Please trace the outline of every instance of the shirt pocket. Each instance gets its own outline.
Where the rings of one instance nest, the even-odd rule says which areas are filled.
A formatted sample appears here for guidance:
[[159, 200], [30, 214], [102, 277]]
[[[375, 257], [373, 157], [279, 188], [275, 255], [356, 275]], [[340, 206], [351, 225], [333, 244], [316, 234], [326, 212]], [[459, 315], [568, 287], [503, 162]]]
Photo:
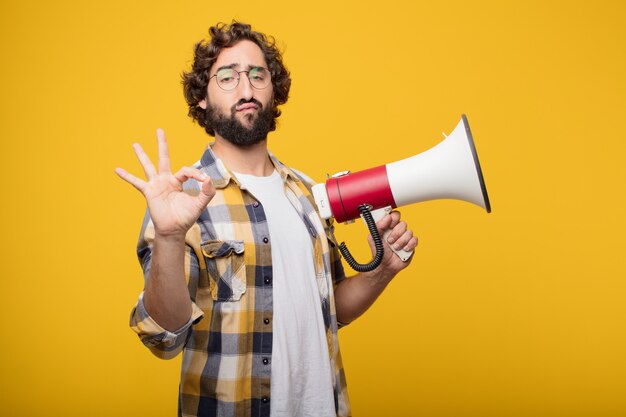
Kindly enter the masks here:
[[201, 244], [201, 248], [206, 261], [210, 284], [210, 290], [213, 300], [218, 301], [239, 301], [241, 297], [246, 291], [246, 269], [244, 259], [244, 242], [237, 240], [228, 240], [224, 241], [208, 241]]

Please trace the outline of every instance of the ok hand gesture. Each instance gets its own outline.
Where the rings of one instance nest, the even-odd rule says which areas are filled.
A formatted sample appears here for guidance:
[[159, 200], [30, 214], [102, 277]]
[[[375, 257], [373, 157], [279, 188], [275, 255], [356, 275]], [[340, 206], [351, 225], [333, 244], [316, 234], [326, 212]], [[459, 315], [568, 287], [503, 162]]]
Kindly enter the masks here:
[[[158, 145], [158, 171], [139, 144], [133, 144], [134, 149], [147, 177], [147, 181], [138, 178], [121, 168], [115, 168], [116, 174], [139, 190], [145, 197], [155, 229], [156, 234], [165, 237], [183, 237], [195, 222], [215, 194], [215, 190], [209, 177], [197, 169], [186, 167], [181, 168], [176, 174], [172, 174], [167, 143], [163, 130], [157, 129]], [[192, 195], [183, 191], [183, 183], [192, 178], [200, 182], [202, 187], [197, 195]]]

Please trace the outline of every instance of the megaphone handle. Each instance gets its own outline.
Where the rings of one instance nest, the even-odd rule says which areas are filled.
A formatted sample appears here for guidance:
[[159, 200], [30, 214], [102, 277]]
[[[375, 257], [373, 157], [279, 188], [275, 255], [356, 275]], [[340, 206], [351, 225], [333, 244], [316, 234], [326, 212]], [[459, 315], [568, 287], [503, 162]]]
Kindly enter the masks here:
[[[370, 212], [375, 222], [377, 222], [384, 217], [389, 214], [392, 210], [392, 206], [388, 206], [378, 209], [374, 210]], [[413, 251], [406, 251], [402, 249], [395, 250], [391, 245], [390, 249], [397, 254], [400, 259], [405, 262], [411, 257]], [[383, 234], [383, 239], [386, 243], [388, 237], [391, 232], [391, 229], [387, 229]]]

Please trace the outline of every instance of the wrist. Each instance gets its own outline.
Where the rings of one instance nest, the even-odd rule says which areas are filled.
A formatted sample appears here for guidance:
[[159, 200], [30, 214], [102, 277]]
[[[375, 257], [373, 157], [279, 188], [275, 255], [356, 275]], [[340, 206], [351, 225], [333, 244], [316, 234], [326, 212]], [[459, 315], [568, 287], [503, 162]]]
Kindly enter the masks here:
[[385, 287], [390, 283], [395, 276], [395, 274], [389, 272], [380, 267], [374, 270], [369, 272], [361, 273], [362, 276], [369, 282], [371, 286], [381, 286]]
[[155, 241], [167, 244], [180, 244], [185, 242], [186, 233], [182, 232], [175, 232], [165, 233], [155, 230]]

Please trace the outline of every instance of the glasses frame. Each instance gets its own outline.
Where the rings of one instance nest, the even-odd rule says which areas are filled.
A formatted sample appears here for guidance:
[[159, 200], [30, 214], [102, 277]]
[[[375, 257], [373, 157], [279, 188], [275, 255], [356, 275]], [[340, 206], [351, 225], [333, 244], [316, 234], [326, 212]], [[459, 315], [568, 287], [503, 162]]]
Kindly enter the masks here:
[[[271, 71], [267, 68], [259, 66], [255, 66], [247, 70], [238, 71], [232, 68], [223, 68], [225, 69], [229, 69], [237, 73], [237, 77], [236, 78], [237, 82], [232, 89], [226, 89], [222, 87], [216, 78], [216, 83], [221, 90], [225, 91], [234, 91], [238, 86], [240, 82], [241, 77], [241, 73], [246, 73], [246, 76], [251, 87], [257, 90], [262, 90], [266, 88], [271, 84], [272, 80]], [[262, 69], [266, 70], [269, 75], [269, 80], [268, 84], [264, 87], [259, 88], [259, 87], [254, 86], [252, 82], [249, 77], [249, 72], [256, 69]], [[208, 78], [207, 84], [211, 79], [218, 76], [219, 68], [217, 72]]]

